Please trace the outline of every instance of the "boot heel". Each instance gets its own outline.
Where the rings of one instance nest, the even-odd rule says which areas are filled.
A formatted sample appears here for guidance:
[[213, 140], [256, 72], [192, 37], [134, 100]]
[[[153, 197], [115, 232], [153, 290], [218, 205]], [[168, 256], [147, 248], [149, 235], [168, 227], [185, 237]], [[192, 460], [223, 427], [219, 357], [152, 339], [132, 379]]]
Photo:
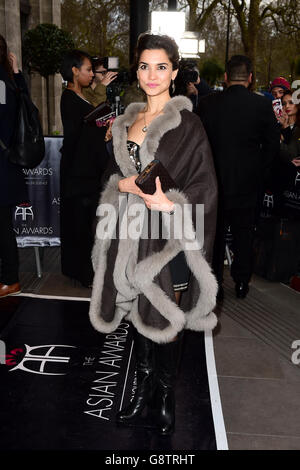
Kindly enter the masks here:
[[173, 390], [165, 390], [160, 392], [161, 393], [160, 400], [160, 407], [159, 414], [157, 418], [158, 430], [157, 428], [159, 434], [164, 436], [168, 436], [174, 433], [175, 427], [175, 398]]

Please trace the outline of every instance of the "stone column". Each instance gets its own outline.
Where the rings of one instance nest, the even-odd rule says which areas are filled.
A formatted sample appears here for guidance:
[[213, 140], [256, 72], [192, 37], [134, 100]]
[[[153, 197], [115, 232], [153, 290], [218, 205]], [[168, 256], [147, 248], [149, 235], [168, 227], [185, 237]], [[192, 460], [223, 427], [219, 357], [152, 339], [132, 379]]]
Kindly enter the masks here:
[[[29, 20], [29, 28], [31, 29], [35, 28], [38, 24], [45, 23], [51, 23], [61, 27], [61, 9], [60, 0], [31, 0], [31, 12]], [[58, 74], [50, 78], [50, 133], [57, 131], [62, 134], [62, 125], [60, 115], [60, 99], [62, 91], [62, 81], [61, 76]], [[32, 75], [31, 91], [33, 99], [40, 111], [43, 125], [44, 132], [48, 133], [47, 116], [47, 99], [46, 82], [44, 78], [37, 74]]]
[[0, 0], [0, 34], [5, 37], [6, 36], [6, 32], [5, 15], [5, 0]]
[[19, 66], [21, 69], [22, 67], [21, 35], [20, 14], [20, 5], [19, 0], [0, 0], [0, 32], [5, 38], [8, 45], [9, 50], [15, 53], [17, 57]]

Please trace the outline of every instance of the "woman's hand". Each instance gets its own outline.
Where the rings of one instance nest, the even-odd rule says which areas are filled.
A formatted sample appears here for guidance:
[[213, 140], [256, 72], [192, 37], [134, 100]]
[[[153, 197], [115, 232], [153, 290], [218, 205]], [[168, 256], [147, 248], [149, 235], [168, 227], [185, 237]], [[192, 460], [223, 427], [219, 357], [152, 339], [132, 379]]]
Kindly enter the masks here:
[[104, 142], [107, 142], [111, 140], [112, 138], [112, 127], [113, 121], [108, 120], [106, 123], [107, 129], [104, 140], [106, 141]]
[[162, 190], [160, 181], [158, 176], [156, 179], [156, 192], [152, 195], [143, 193], [141, 189], [135, 184], [135, 180], [137, 179], [138, 175], [133, 175], [133, 176], [120, 180], [118, 186], [120, 192], [125, 192], [135, 194], [139, 196], [144, 200], [145, 204], [149, 209], [154, 210], [168, 212], [172, 211], [174, 208], [174, 202], [170, 201]]
[[289, 125], [289, 117], [285, 111], [282, 111], [282, 115], [277, 117], [278, 122], [279, 121], [283, 128], [287, 128]]
[[138, 175], [134, 175], [129, 177], [121, 179], [119, 182], [118, 187], [120, 192], [124, 192], [140, 195], [142, 192], [139, 187], [135, 184], [135, 180], [137, 179]]
[[19, 73], [17, 58], [15, 54], [11, 52], [8, 55], [9, 60], [14, 73], [16, 74]]
[[174, 208], [174, 203], [168, 199], [164, 192], [162, 191], [161, 184], [159, 177], [156, 177], [156, 192], [152, 195], [143, 193], [140, 189], [139, 197], [143, 198], [143, 199], [146, 205], [149, 209], [154, 210], [166, 212], [171, 212]]
[[299, 157], [294, 159], [293, 158], [292, 162], [296, 167], [300, 167], [300, 158]]
[[187, 96], [196, 95], [197, 97], [198, 93], [198, 92], [197, 88], [196, 88], [194, 83], [191, 82], [187, 84]]
[[118, 73], [116, 72], [108, 71], [104, 77], [100, 82], [102, 85], [107, 86], [114, 80], [117, 78]]

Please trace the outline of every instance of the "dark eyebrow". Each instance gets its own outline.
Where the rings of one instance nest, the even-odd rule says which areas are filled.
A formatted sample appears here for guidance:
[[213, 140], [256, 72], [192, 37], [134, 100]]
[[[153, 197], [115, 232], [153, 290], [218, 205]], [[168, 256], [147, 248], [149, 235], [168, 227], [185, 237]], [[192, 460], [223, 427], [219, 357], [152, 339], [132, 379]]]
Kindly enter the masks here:
[[[154, 64], [157, 65], [170, 65], [167, 63], [156, 63], [158, 64]], [[141, 62], [138, 64], [149, 65], [149, 64], [145, 62]]]

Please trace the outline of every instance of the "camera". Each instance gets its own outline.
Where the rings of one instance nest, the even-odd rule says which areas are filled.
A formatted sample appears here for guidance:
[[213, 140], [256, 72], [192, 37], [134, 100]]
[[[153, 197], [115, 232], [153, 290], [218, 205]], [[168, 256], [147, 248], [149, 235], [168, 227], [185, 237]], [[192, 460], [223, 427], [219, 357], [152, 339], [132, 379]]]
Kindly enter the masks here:
[[116, 78], [113, 83], [124, 84], [128, 84], [129, 82], [129, 73], [127, 71], [123, 70], [123, 71], [118, 72], [118, 74]]
[[182, 74], [182, 79], [186, 84], [189, 83], [196, 83], [197, 81], [199, 76], [198, 72], [194, 70], [185, 69], [181, 72]]
[[188, 60], [182, 59], [179, 64], [179, 68], [177, 76], [175, 80], [175, 95], [182, 95], [187, 96], [188, 90], [188, 84], [190, 83], [197, 84], [199, 78], [199, 74], [197, 64], [195, 61]]
[[180, 80], [184, 83], [186, 84], [191, 83], [196, 83], [199, 77], [198, 67], [196, 62], [191, 60], [182, 59], [180, 62], [179, 67], [179, 71], [178, 75], [180, 76]]
[[94, 67], [101, 64], [105, 69], [110, 70], [117, 70], [119, 67], [119, 58], [117, 57], [103, 57], [95, 56], [93, 57], [92, 58], [92, 63], [93, 67]]

